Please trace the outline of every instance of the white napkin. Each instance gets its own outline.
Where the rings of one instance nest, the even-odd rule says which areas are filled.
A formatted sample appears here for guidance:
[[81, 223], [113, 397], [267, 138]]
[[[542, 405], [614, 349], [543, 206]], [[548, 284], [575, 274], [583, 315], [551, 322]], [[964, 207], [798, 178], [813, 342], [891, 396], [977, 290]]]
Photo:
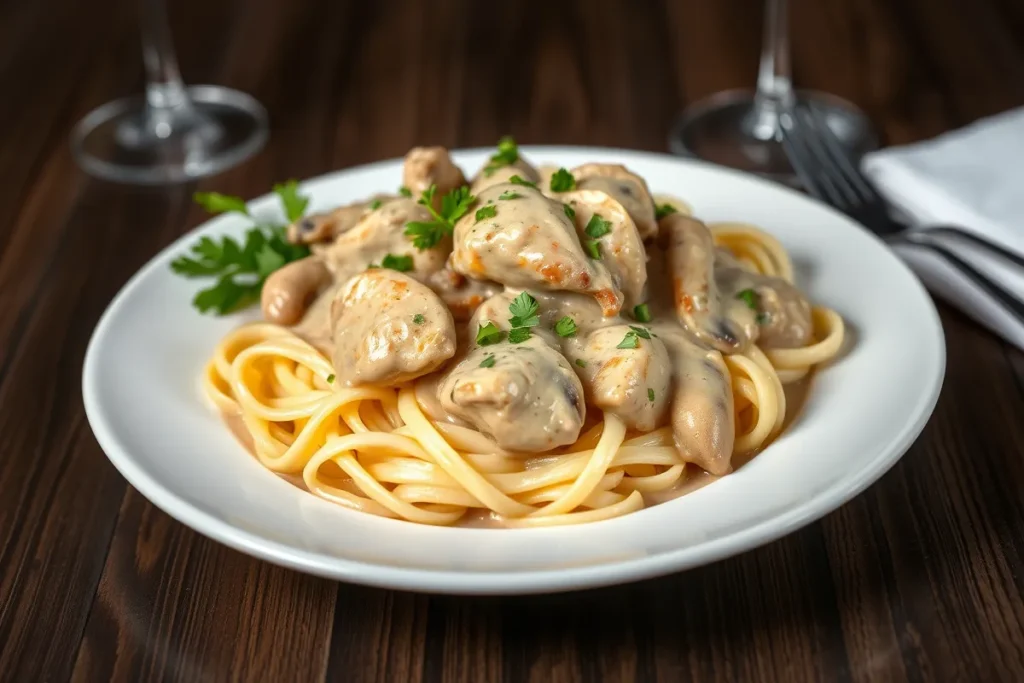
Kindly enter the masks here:
[[[951, 225], [973, 233], [1019, 254], [1024, 254], [1024, 107], [978, 121], [964, 128], [946, 133], [934, 139], [906, 146], [887, 148], [864, 156], [862, 167], [881, 193], [916, 226], [926, 231], [929, 225]], [[986, 294], [926, 249], [900, 246], [897, 250], [928, 288], [1024, 351], [1024, 325], [1018, 323]], [[964, 240], [936, 236], [946, 247], [1024, 301], [1024, 271], [1002, 259], [990, 256]]]

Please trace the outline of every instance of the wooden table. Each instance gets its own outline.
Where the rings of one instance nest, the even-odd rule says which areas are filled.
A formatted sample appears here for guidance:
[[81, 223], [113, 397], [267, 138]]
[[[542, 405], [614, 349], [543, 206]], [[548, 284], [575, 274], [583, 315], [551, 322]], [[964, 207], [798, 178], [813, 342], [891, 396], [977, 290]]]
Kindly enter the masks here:
[[[207, 540], [167, 517], [128, 486], [102, 454], [83, 415], [79, 381], [86, 342], [103, 309], [132, 273], [157, 251], [204, 218], [189, 196], [198, 187], [253, 197], [279, 181], [403, 154], [412, 144], [490, 145], [507, 132], [523, 143], [585, 143], [664, 151], [669, 123], [685, 104], [716, 90], [752, 84], [759, 46], [759, 3], [755, 0], [481, 2], [192, 0], [170, 3], [183, 71], [189, 82], [218, 82], [250, 91], [267, 106], [274, 122], [270, 143], [258, 158], [197, 185], [144, 190], [92, 181], [77, 169], [68, 152], [68, 129], [94, 105], [142, 89], [134, 1], [88, 2], [0, 3], [0, 181], [0, 679], [19, 682], [76, 680], [461, 681], [1011, 681], [1024, 679], [1024, 357], [947, 307], [940, 307], [948, 341], [948, 375], [934, 418], [913, 448], [881, 482], [824, 520], [771, 545], [702, 569], [619, 588], [547, 597], [470, 599], [397, 593], [329, 582], [265, 564]], [[863, 105], [893, 144], [926, 137], [1024, 102], [1024, 3], [1012, 0], [807, 0], [793, 3], [794, 74], [799, 85], [830, 90]]]

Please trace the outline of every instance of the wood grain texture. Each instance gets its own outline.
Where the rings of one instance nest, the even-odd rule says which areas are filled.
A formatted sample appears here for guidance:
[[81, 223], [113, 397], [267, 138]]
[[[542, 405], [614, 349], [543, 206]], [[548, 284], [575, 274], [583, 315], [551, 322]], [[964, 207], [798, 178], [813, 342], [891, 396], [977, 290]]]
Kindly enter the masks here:
[[[279, 181], [403, 154], [412, 144], [489, 145], [506, 132], [526, 143], [579, 143], [665, 150], [667, 130], [683, 105], [718, 90], [752, 85], [759, 51], [760, 3], [754, 0], [565, 1], [561, 2], [180, 0], [169, 4], [183, 72], [190, 82], [217, 82], [247, 90], [267, 106], [273, 122], [269, 146], [246, 164], [200, 184], [148, 190], [108, 185], [81, 175], [68, 154], [68, 129], [92, 106], [142, 89], [135, 1], [0, 3], [0, 83], [18, 98], [0, 107], [0, 523], [0, 681], [402, 681], [459, 683], [689, 681], [1024, 681], [1024, 356], [944, 307], [949, 373], [934, 417], [910, 452], [876, 485], [826, 518], [773, 544], [701, 569], [623, 587], [552, 596], [472, 599], [392, 592], [325, 581], [267, 565], [207, 540], [169, 518], [128, 487], [100, 452], [84, 417], [80, 392], [81, 363], [90, 332], [112, 296], [146, 259], [204, 218], [188, 199], [194, 189], [215, 189], [252, 197]], [[794, 73], [799, 86], [833, 91], [865, 107], [890, 143], [930, 136], [1024, 102], [1024, 4], [1017, 0], [801, 0], [792, 2]]]

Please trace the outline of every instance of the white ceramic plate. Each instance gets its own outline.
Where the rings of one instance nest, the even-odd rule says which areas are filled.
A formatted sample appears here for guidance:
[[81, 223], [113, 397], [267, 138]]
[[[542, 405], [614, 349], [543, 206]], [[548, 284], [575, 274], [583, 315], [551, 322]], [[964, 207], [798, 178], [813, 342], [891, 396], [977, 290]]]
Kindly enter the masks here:
[[[589, 161], [622, 162], [646, 178], [654, 192], [670, 192], [689, 200], [701, 219], [753, 221], [776, 235], [794, 257], [799, 283], [813, 299], [837, 310], [848, 324], [848, 342], [840, 359], [816, 375], [810, 395], [792, 427], [765, 451], [734, 474], [682, 498], [623, 517], [586, 526], [517, 530], [434, 528], [352, 512], [312, 496], [266, 470], [238, 444], [199, 392], [200, 371], [221, 336], [256, 312], [225, 319], [201, 316], [189, 304], [199, 284], [173, 275], [168, 264], [202, 235], [242, 234], [249, 223], [235, 215], [223, 215], [204, 224], [157, 255], [118, 294], [98, 324], [86, 355], [83, 384], [86, 413], [101, 447], [127, 480], [158, 507], [198, 532], [245, 553], [298, 570], [346, 581], [400, 589], [453, 593], [504, 594], [559, 591], [626, 582], [701, 565], [767, 543], [817, 519], [858, 494], [894, 464], [922, 430], [937, 400], [944, 372], [945, 351], [941, 326], [931, 300], [912, 273], [878, 240], [844, 217], [801, 195], [753, 177], [667, 156], [608, 149], [540, 147], [522, 150], [532, 162], [570, 167]], [[400, 159], [337, 172], [302, 184], [316, 211], [399, 186]], [[454, 156], [469, 173], [480, 167], [490, 150], [469, 150]], [[250, 204], [256, 214], [277, 212], [277, 198], [266, 195]]]

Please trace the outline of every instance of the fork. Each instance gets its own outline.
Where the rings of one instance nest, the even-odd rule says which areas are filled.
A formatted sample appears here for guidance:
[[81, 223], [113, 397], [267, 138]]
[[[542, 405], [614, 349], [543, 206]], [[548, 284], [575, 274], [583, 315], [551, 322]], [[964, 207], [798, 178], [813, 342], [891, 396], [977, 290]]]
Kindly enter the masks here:
[[1024, 269], [1024, 258], [959, 228], [951, 226], [936, 226], [921, 230], [913, 230], [891, 218], [888, 205], [852, 161], [819, 112], [812, 107], [797, 103], [780, 116], [779, 126], [785, 152], [807, 191], [813, 196], [837, 209], [866, 227], [889, 244], [908, 244], [930, 250], [997, 301], [1019, 322], [1024, 323], [1024, 303], [1012, 294], [941, 244], [929, 239], [929, 235], [940, 234], [956, 236]]

